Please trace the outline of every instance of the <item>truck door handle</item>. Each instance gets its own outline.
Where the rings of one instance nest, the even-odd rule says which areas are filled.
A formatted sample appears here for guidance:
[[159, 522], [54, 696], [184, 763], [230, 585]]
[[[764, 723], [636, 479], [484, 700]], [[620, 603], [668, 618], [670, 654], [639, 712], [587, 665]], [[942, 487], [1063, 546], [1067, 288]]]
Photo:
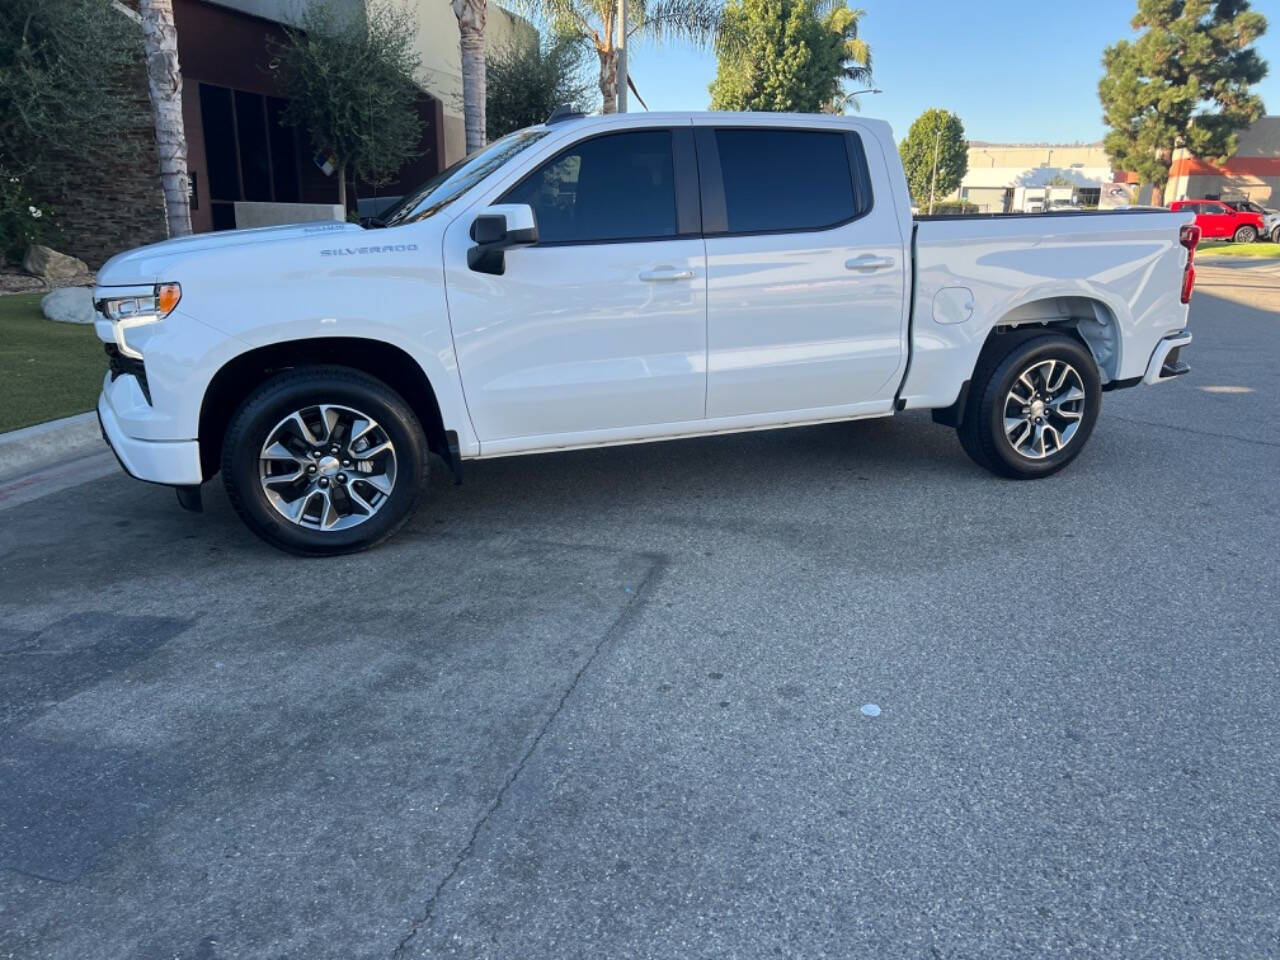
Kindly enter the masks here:
[[691, 269], [680, 269], [664, 266], [642, 272], [638, 275], [640, 280], [648, 282], [667, 282], [693, 279], [695, 272]]
[[851, 270], [868, 271], [891, 267], [895, 265], [895, 260], [891, 257], [868, 255], [863, 255], [846, 260], [845, 267]]

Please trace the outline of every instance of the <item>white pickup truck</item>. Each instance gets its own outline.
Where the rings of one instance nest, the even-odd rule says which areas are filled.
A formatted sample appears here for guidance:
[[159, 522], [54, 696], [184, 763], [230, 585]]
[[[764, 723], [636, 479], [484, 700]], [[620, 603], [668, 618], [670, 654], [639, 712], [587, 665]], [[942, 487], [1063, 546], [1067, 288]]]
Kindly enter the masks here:
[[916, 219], [889, 126], [881, 121], [811, 114], [644, 114], [564, 117], [508, 135], [428, 181], [375, 225], [313, 224], [190, 236], [113, 257], [97, 275], [97, 329], [111, 359], [98, 408], [104, 435], [130, 475], [177, 488], [181, 504], [199, 510], [201, 485], [220, 470], [231, 501], [248, 525], [271, 544], [304, 555], [361, 549], [391, 536], [411, 515], [423, 492], [430, 451], [460, 478], [462, 460], [883, 416], [929, 408], [977, 463], [1006, 478], [1042, 478], [1078, 456], [1095, 424], [1103, 391], [1182, 375], [1197, 232], [1190, 215], [1156, 212]]

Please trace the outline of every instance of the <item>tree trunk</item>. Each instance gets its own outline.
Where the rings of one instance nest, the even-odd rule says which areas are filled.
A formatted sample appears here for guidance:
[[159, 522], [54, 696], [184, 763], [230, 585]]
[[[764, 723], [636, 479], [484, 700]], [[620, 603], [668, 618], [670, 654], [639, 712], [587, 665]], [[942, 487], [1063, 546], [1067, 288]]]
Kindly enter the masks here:
[[616, 50], [612, 49], [603, 50], [597, 49], [600, 64], [599, 87], [602, 98], [602, 114], [614, 114], [617, 110], [617, 102], [618, 68]]
[[171, 237], [185, 236], [192, 232], [190, 214], [187, 150], [182, 111], [182, 79], [179, 66], [172, 0], [141, 0], [140, 9], [144, 34], [144, 47], [147, 64], [149, 96], [153, 109], [161, 182], [165, 205], [168, 232]]
[[451, 0], [452, 8], [459, 22], [466, 145], [466, 152], [470, 154], [482, 148], [486, 141], [486, 71], [484, 37], [487, 9], [485, 0]]
[[347, 212], [347, 198], [346, 179], [347, 165], [345, 161], [339, 165], [337, 170], [338, 178], [338, 202], [342, 209], [343, 217], [345, 219]]
[[1163, 206], [1165, 201], [1164, 195], [1169, 181], [1172, 163], [1173, 149], [1161, 148], [1158, 153], [1157, 159], [1163, 173], [1159, 179], [1152, 182], [1152, 191], [1151, 204], [1155, 206]]

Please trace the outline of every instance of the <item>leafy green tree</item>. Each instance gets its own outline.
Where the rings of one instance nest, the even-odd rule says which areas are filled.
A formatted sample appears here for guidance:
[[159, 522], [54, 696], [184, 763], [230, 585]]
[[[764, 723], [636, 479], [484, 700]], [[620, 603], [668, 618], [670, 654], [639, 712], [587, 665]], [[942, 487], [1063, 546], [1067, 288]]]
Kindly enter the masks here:
[[1174, 150], [1184, 146], [1192, 155], [1220, 162], [1236, 151], [1236, 131], [1258, 119], [1264, 112], [1262, 100], [1249, 89], [1265, 77], [1268, 67], [1251, 46], [1266, 30], [1266, 19], [1250, 9], [1248, 0], [1141, 0], [1130, 25], [1143, 33], [1135, 41], [1122, 40], [1106, 49], [1103, 56], [1104, 75], [1098, 86], [1108, 132], [1104, 145], [1115, 167], [1137, 173], [1161, 193], [1168, 183]]
[[572, 38], [555, 36], [542, 40], [520, 39], [490, 54], [487, 59], [487, 138], [492, 140], [518, 129], [545, 121], [556, 106], [567, 105], [586, 112], [591, 106], [590, 85], [583, 73], [585, 50]]
[[728, 0], [717, 46], [718, 60], [717, 75], [710, 87], [712, 109], [734, 110], [817, 112], [848, 106], [847, 98], [841, 98], [843, 80], [865, 85], [871, 78], [871, 50], [857, 33], [864, 11], [850, 8], [841, 0]]
[[272, 69], [278, 71], [284, 93], [290, 101], [282, 122], [305, 129], [316, 151], [330, 151], [339, 179], [339, 202], [346, 209], [348, 173], [371, 185], [389, 182], [415, 153], [424, 126], [415, 105], [420, 92], [412, 80], [421, 63], [415, 48], [416, 23], [407, 8], [397, 8], [381, 2], [370, 3], [363, 17], [346, 15], [330, 0], [310, 0], [302, 13], [300, 29], [286, 28], [288, 43], [272, 45]]
[[959, 117], [943, 109], [933, 107], [921, 114], [912, 124], [899, 150], [911, 194], [917, 205], [923, 205], [926, 200], [932, 213], [936, 198], [944, 197], [958, 188], [968, 168], [968, 147], [962, 122]]
[[[570, 37], [597, 54], [599, 65], [599, 86], [603, 113], [614, 113], [617, 108], [618, 71], [617, 24], [618, 0], [515, 0], [516, 9], [543, 17], [554, 35]], [[633, 38], [644, 37], [659, 42], [675, 40], [701, 46], [713, 42], [719, 33], [722, 0], [627, 0], [628, 50]]]
[[3, 0], [0, 4], [0, 253], [19, 257], [26, 243], [56, 236], [49, 199], [65, 192], [72, 166], [61, 162], [72, 157], [83, 167], [137, 160], [142, 139], [125, 135], [149, 127], [149, 115], [141, 95], [145, 89], [142, 33], [137, 23], [105, 0]]

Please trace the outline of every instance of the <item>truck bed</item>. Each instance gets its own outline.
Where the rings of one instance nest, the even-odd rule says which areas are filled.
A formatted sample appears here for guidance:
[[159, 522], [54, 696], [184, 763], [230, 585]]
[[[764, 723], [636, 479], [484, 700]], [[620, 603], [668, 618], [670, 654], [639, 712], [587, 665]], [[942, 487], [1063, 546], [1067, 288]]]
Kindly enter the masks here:
[[905, 408], [937, 408], [952, 405], [972, 372], [982, 346], [993, 327], [1070, 321], [1093, 350], [1105, 383], [1141, 377], [1159, 340], [1184, 326], [1185, 308], [1180, 301], [1182, 274], [1188, 256], [1179, 239], [1181, 225], [1193, 222], [1192, 214], [1158, 210], [1088, 211], [1050, 214], [985, 214], [914, 217], [913, 236], [914, 287], [911, 323], [911, 366], [900, 396]]

